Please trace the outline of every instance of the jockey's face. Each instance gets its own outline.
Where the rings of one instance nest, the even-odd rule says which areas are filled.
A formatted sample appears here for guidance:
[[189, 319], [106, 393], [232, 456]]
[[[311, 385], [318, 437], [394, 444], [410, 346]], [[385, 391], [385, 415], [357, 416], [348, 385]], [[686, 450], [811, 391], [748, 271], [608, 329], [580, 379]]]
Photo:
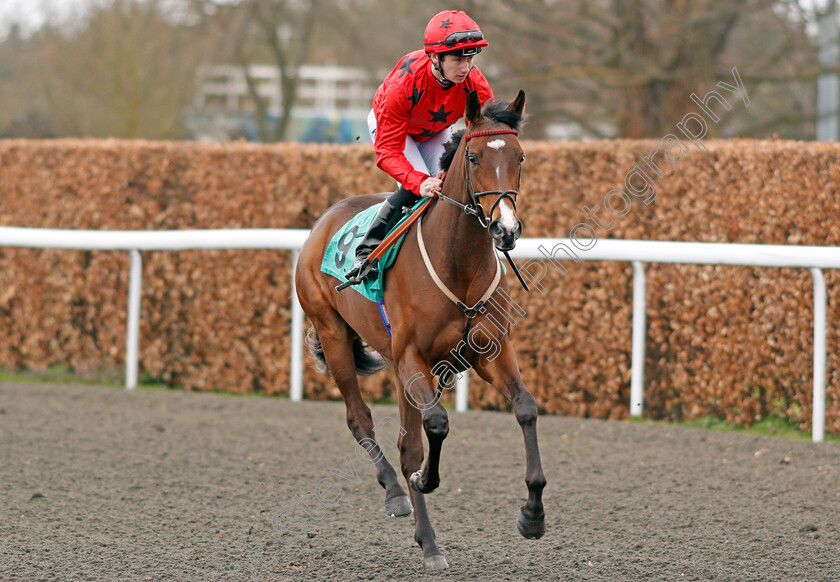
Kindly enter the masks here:
[[446, 78], [456, 84], [464, 82], [472, 67], [474, 56], [463, 57], [454, 55], [445, 55], [441, 57], [438, 55], [434, 55], [439, 61], [443, 69], [443, 72]]

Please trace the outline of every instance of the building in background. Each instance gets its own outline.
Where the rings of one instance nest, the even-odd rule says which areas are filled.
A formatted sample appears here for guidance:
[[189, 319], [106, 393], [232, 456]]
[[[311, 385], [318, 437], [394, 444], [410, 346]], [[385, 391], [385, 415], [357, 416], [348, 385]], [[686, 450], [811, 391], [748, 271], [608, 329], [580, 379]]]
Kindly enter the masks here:
[[[309, 142], [345, 143], [368, 140], [367, 117], [372, 105], [372, 99], [378, 84], [366, 69], [337, 66], [305, 65], [300, 68], [297, 94], [291, 115], [292, 121], [287, 137], [290, 141]], [[244, 138], [250, 141], [260, 141], [255, 113], [256, 109], [244, 70], [239, 66], [220, 65], [201, 68], [199, 86], [187, 125], [192, 138], [201, 141], [214, 141]], [[248, 68], [256, 93], [267, 107], [269, 123], [277, 124], [283, 105], [279, 79], [279, 69], [270, 65], [253, 65]]]

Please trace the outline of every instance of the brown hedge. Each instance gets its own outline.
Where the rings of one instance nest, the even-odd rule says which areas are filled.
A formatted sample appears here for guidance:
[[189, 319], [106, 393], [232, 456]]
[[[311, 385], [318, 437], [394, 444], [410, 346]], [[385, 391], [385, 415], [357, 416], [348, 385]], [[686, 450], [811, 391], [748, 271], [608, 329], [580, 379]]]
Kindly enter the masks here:
[[[376, 168], [370, 146], [255, 145], [66, 140], [37, 142], [0, 140], [0, 225], [96, 229], [307, 228], [333, 203], [350, 195], [390, 189], [390, 181]], [[812, 282], [802, 269], [648, 265], [648, 321], [645, 413], [653, 417], [690, 418], [714, 414], [745, 425], [772, 413], [810, 427], [812, 391]], [[284, 393], [289, 385], [289, 253], [262, 251], [145, 252], [140, 363], [148, 374], [191, 389]], [[785, 141], [708, 140], [702, 152], [693, 147], [679, 163], [664, 165], [657, 199], [649, 205], [638, 203], [608, 233], [609, 238], [840, 246], [839, 146]], [[627, 263], [567, 263], [568, 274], [549, 268], [545, 296], [514, 291], [514, 297], [527, 312], [512, 331], [525, 381], [545, 412], [621, 418], [629, 413], [632, 270]], [[0, 248], [0, 367], [35, 370], [65, 363], [80, 371], [123, 366], [128, 260], [125, 253], [39, 250]], [[572, 226], [584, 220], [581, 205], [600, 205], [609, 189], [622, 187], [625, 176], [656, 142], [619, 140], [595, 142], [524, 142], [527, 157], [520, 208], [527, 236], [567, 237]], [[837, 275], [829, 270], [827, 430], [840, 435], [840, 374], [836, 325]], [[333, 382], [307, 366], [305, 378], [307, 397], [339, 397]], [[471, 406], [505, 407], [499, 395], [472, 375]], [[369, 397], [387, 397], [393, 386], [384, 374], [363, 381]]]

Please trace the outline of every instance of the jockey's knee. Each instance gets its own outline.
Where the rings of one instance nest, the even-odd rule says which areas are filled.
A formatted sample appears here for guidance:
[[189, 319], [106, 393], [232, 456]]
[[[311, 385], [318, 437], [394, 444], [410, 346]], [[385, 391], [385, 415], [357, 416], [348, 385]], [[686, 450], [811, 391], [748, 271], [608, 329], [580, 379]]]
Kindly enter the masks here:
[[401, 186], [400, 188], [388, 197], [387, 202], [395, 208], [400, 209], [405, 206], [413, 206], [418, 199], [417, 195]]

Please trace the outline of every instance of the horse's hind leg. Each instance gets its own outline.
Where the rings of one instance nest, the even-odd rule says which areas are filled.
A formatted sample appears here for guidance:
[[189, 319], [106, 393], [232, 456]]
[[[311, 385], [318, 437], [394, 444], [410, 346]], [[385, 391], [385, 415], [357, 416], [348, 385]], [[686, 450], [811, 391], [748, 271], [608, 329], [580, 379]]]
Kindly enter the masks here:
[[387, 460], [375, 438], [374, 426], [370, 409], [364, 401], [359, 388], [353, 349], [353, 342], [356, 338], [355, 333], [332, 307], [322, 307], [312, 319], [319, 337], [325, 360], [345, 402], [347, 423], [351, 432], [361, 446], [368, 451], [376, 467], [378, 481], [386, 491], [386, 514], [392, 517], [401, 517], [410, 514], [412, 510], [409, 498], [398, 481], [396, 472]]

